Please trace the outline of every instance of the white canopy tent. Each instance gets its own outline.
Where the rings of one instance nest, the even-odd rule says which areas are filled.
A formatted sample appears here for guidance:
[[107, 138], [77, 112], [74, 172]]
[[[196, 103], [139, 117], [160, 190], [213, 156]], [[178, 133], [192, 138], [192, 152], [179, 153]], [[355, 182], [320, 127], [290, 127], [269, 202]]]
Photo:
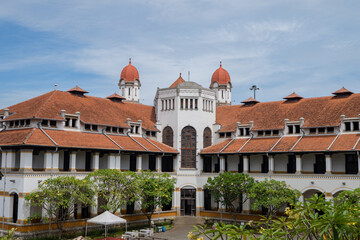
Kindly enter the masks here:
[[87, 234], [87, 224], [90, 223], [96, 224], [100, 224], [105, 226], [105, 239], [107, 236], [107, 226], [110, 225], [121, 224], [125, 223], [126, 229], [127, 232], [127, 220], [124, 219], [113, 214], [108, 211], [105, 211], [105, 212], [95, 217], [88, 220], [87, 221], [86, 226], [86, 230], [85, 237]]

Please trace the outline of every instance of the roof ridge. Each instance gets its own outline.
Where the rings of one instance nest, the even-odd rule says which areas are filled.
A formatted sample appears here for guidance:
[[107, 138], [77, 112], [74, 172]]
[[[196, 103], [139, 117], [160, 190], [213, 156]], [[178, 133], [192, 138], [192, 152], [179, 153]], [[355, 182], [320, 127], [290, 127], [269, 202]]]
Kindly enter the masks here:
[[53, 92], [43, 104], [40, 108], [35, 114], [34, 117], [36, 117], [43, 109], [50, 100], [54, 95], [56, 92], [56, 90], [53, 91]]
[[32, 129], [28, 135], [25, 139], [23, 143], [24, 144], [28, 143], [27, 142], [30, 138], [34, 132], [35, 130], [35, 128], [32, 128]]

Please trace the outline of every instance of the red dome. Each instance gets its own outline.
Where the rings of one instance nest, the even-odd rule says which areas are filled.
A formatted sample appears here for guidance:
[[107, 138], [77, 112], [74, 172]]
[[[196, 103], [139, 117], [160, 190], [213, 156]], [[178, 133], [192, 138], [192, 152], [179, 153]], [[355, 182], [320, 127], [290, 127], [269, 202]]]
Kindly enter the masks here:
[[139, 80], [139, 74], [137, 68], [132, 65], [131, 64], [131, 58], [129, 59], [129, 63], [126, 67], [125, 66], [121, 72], [120, 80], [122, 80], [122, 79], [128, 82], [131, 81]]
[[229, 73], [223, 67], [222, 69], [222, 64], [220, 61], [220, 67], [213, 73], [211, 81], [211, 87], [215, 81], [216, 82], [220, 85], [226, 85], [230, 82], [231, 82]]

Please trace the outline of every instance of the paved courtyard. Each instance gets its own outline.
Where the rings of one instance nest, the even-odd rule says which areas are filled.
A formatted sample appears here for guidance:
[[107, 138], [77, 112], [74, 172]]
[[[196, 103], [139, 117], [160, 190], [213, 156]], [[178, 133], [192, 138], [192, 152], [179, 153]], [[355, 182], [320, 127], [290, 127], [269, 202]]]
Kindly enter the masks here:
[[188, 235], [190, 231], [194, 230], [193, 225], [203, 224], [203, 219], [199, 217], [180, 216], [175, 219], [174, 223], [174, 227], [170, 230], [166, 232], [160, 233], [156, 233], [155, 236], [157, 237], [164, 238], [170, 240], [184, 240], [188, 239], [187, 235]]

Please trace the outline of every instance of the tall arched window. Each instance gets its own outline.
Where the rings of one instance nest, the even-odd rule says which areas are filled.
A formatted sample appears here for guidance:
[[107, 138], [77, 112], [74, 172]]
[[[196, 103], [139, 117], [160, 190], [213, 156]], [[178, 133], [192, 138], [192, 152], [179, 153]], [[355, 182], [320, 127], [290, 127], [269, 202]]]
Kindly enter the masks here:
[[173, 147], [173, 131], [171, 127], [168, 126], [164, 128], [163, 133], [163, 143], [169, 146]]
[[184, 128], [183, 127], [181, 134], [181, 167], [184, 168], [196, 168], [196, 131], [193, 127], [189, 126], [188, 126]]
[[207, 127], [204, 129], [203, 136], [203, 148], [205, 148], [209, 146], [211, 146], [212, 142], [211, 133], [211, 131], [209, 127]]

